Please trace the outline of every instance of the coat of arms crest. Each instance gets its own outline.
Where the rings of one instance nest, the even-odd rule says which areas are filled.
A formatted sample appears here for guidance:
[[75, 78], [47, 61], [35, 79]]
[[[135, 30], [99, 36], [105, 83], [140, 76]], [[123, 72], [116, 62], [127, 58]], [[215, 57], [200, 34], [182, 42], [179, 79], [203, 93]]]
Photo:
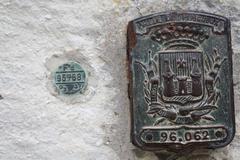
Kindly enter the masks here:
[[132, 132], [134, 144], [145, 149], [159, 149], [167, 146], [172, 149], [177, 144], [178, 148], [190, 147], [193, 144], [201, 144], [206, 147], [210, 148], [214, 148], [222, 146], [230, 142], [234, 134], [234, 119], [232, 91], [232, 67], [229, 21], [223, 17], [211, 14], [195, 12], [172, 12], [170, 13], [160, 13], [140, 18], [130, 22], [128, 28], [128, 50], [130, 81], [130, 86], [129, 90], [130, 94], [132, 113]]

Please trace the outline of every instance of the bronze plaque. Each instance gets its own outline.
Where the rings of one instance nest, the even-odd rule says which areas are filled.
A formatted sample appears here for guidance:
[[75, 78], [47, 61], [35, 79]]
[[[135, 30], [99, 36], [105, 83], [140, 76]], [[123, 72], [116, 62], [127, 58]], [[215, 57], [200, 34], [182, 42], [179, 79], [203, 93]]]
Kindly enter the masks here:
[[131, 135], [133, 144], [143, 149], [158, 151], [162, 149], [175, 150], [180, 150], [188, 148], [216, 148], [225, 146], [230, 143], [234, 136], [235, 130], [232, 70], [232, 56], [230, 28], [230, 23], [228, 19], [224, 17], [212, 14], [200, 12], [172, 12], [168, 13], [158, 13], [136, 19], [130, 22], [128, 26], [128, 33], [127, 37], [128, 45], [129, 82], [129, 95], [131, 102], [131, 108], [132, 128]]

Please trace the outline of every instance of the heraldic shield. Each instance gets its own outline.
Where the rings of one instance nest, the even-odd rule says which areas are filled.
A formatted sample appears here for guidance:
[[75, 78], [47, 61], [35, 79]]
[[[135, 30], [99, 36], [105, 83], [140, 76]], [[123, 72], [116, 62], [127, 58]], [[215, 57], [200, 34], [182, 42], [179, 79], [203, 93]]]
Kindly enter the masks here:
[[139, 18], [130, 22], [128, 26], [128, 44], [129, 82], [129, 96], [131, 103], [131, 114], [132, 128], [131, 135], [133, 144], [146, 150], [151, 150], [158, 151], [163, 149], [172, 150], [179, 150], [188, 148], [192, 148], [197, 145], [198, 148], [215, 148], [222, 147], [230, 143], [234, 136], [235, 128], [233, 94], [232, 69], [232, 55], [230, 31], [230, 23], [228, 19], [221, 16], [199, 12], [172, 12], [168, 13], [159, 13]]

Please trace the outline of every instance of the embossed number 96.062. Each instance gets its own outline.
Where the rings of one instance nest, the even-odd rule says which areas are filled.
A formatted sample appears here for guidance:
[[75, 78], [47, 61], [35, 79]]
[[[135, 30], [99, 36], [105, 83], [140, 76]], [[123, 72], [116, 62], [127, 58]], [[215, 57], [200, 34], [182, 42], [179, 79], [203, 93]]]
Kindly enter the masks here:
[[162, 142], [171, 141], [173, 142], [178, 141], [178, 142], [185, 141], [191, 141], [208, 140], [209, 138], [209, 133], [206, 129], [205, 131], [203, 131], [183, 132], [182, 136], [178, 136], [177, 133], [178, 132], [172, 131], [168, 132], [164, 132], [164, 131], [160, 133], [160, 139]]

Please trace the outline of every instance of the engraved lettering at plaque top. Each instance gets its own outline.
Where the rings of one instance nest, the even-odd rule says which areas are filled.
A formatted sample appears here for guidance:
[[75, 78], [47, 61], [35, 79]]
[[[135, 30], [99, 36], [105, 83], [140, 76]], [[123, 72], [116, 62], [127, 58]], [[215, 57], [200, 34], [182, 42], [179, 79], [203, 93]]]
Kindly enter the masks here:
[[168, 13], [159, 13], [139, 18], [130, 22], [128, 26], [128, 44], [129, 80], [129, 95], [131, 102], [132, 130], [132, 142], [137, 146], [146, 150], [158, 151], [164, 149], [176, 151], [188, 148], [217, 148], [225, 146], [231, 142], [235, 133], [234, 107], [233, 96], [232, 63], [232, 55], [230, 31], [230, 23], [228, 19], [217, 15], [199, 12], [172, 12]]
[[82, 67], [81, 67], [79, 63], [73, 62], [68, 62], [58, 67], [54, 74], [54, 82], [60, 94], [64, 94], [68, 95], [72, 94], [81, 93], [83, 92], [86, 86], [86, 74]]

